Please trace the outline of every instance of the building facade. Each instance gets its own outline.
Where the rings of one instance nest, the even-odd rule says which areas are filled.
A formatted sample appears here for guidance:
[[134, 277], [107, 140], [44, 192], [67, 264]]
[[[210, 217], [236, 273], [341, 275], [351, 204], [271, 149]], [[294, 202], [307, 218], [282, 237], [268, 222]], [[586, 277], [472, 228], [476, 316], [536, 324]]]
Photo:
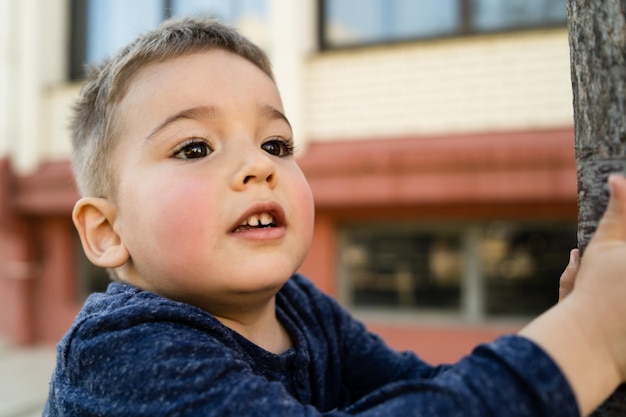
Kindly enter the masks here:
[[312, 187], [316, 204], [316, 223], [313, 247], [301, 270], [396, 348], [414, 350], [430, 361], [454, 361], [478, 343], [515, 330], [556, 302], [559, 275], [567, 262], [568, 251], [576, 245], [576, 182], [568, 43], [564, 0], [503, 1], [491, 0], [404, 1], [302, 0], [161, 1], [157, 0], [0, 0], [0, 261], [0, 333], [19, 344], [56, 343], [70, 324], [87, 294], [106, 285], [105, 275], [85, 261], [69, 215], [78, 196], [71, 177], [68, 123], [86, 63], [97, 61], [132, 37], [171, 15], [210, 14], [233, 24], [267, 51], [297, 140], [299, 162]]

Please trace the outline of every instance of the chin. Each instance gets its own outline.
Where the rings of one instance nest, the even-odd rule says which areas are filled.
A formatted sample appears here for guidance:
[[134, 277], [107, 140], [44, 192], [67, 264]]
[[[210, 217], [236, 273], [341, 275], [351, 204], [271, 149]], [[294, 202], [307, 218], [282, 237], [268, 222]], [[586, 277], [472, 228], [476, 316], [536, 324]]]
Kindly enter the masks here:
[[249, 283], [249, 287], [252, 292], [258, 292], [273, 291], [278, 292], [282, 287], [289, 279], [293, 273], [283, 274], [278, 274], [274, 273], [268, 276], [259, 276], [257, 273], [256, 279]]
[[[238, 289], [241, 294], [246, 294], [254, 293], [275, 295], [289, 279], [294, 274], [290, 270], [283, 273], [276, 269], [265, 271], [258, 269], [247, 276], [240, 276], [241, 280], [237, 284], [234, 279], [232, 282], [232, 287], [236, 292]], [[226, 286], [230, 283], [226, 282]]]

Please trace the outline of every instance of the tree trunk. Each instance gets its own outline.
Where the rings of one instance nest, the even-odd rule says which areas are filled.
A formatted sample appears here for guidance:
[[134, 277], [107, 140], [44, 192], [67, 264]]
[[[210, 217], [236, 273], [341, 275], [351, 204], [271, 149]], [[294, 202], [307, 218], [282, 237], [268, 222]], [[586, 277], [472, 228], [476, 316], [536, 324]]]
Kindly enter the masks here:
[[[583, 251], [596, 228], [598, 222], [606, 207], [608, 199], [607, 177], [610, 173], [619, 172], [626, 173], [626, 0], [568, 0], [568, 20], [574, 107], [575, 141], [578, 187], [578, 246]], [[622, 385], [592, 416], [597, 417], [626, 416], [626, 386]]]

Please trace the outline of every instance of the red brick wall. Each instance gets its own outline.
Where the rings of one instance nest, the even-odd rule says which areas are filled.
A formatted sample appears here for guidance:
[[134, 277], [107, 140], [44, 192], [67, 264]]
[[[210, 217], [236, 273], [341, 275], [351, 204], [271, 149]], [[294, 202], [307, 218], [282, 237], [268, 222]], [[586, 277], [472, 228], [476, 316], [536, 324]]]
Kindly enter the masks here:
[[[316, 203], [316, 221], [314, 243], [300, 271], [311, 278], [321, 289], [334, 296], [339, 296], [336, 255], [337, 251], [336, 232], [340, 224], [358, 221], [438, 219], [442, 221], [499, 218], [503, 219], [576, 218], [576, 175], [572, 128], [564, 129], [518, 132], [495, 132], [484, 134], [457, 136], [313, 143], [299, 161], [311, 185]], [[491, 341], [500, 334], [515, 332], [521, 325], [498, 326], [429, 325], [416, 317], [413, 323], [398, 323], [377, 319], [366, 323], [371, 330], [380, 335], [394, 348], [415, 351], [431, 363], [455, 362], [478, 344]]]
[[[574, 219], [576, 215], [576, 183], [572, 128], [531, 132], [507, 132], [460, 136], [323, 143], [314, 143], [299, 161], [311, 184], [317, 205], [314, 243], [300, 271], [312, 278], [323, 291], [339, 297], [337, 269], [337, 228], [342, 222], [388, 219], [413, 219], [435, 215], [442, 219], [466, 218], [559, 216]], [[80, 307], [81, 300], [77, 298], [76, 245], [70, 212], [78, 196], [73, 184], [69, 163], [64, 161], [42, 165], [35, 173], [27, 176], [15, 176], [8, 160], [0, 160], [0, 333], [15, 343], [56, 343], [68, 327]], [[515, 326], [494, 329], [485, 327], [448, 327], [393, 323], [379, 320], [367, 324], [396, 348], [414, 350], [433, 363], [456, 360], [478, 343], [491, 340], [499, 334], [516, 330]]]
[[33, 174], [19, 177], [14, 173], [7, 158], [0, 161], [0, 333], [11, 342], [22, 345], [37, 343], [55, 343], [67, 328], [77, 309], [72, 293], [76, 278], [72, 268], [75, 262], [73, 233], [70, 216], [71, 209], [77, 197], [68, 162], [63, 162], [44, 164]]

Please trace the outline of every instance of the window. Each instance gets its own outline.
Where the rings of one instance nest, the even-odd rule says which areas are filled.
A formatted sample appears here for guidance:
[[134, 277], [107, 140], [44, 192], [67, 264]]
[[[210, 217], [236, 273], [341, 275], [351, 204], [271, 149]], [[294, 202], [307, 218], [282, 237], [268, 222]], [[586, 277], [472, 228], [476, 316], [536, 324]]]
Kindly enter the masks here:
[[479, 32], [497, 30], [502, 30], [510, 28], [519, 28], [555, 24], [565, 24], [566, 14], [566, 2], [562, 0], [473, 0], [472, 19], [473, 29]]
[[216, 17], [226, 23], [238, 26], [245, 25], [247, 29], [258, 33], [245, 33], [257, 43], [262, 44], [262, 22], [265, 18], [266, 0], [86, 0], [72, 0], [72, 18], [70, 79], [80, 79], [84, 74], [86, 64], [93, 64], [112, 54], [142, 33], [155, 27], [166, 18], [183, 15]]
[[447, 36], [453, 36], [504, 30], [508, 30], [558, 25], [565, 25], [566, 17], [566, 0], [363, 0], [320, 0], [320, 41], [322, 49], [358, 45]]
[[491, 222], [487, 224], [459, 224], [451, 227], [418, 225], [355, 225], [343, 229], [340, 259], [341, 264], [342, 296], [348, 304], [357, 309], [417, 310], [466, 318], [475, 321], [500, 317], [530, 317], [540, 314], [554, 304], [558, 297], [558, 280], [567, 262], [570, 250], [576, 246], [576, 225], [569, 223], [560, 224], [546, 223]]

